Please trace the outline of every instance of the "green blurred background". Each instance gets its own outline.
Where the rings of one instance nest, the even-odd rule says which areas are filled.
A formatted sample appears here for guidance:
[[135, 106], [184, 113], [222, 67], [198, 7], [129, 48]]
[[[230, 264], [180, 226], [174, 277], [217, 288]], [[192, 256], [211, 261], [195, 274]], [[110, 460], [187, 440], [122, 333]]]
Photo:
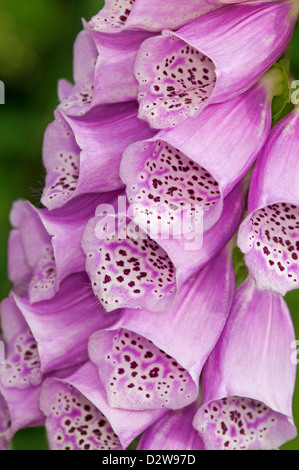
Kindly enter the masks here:
[[[37, 205], [41, 194], [44, 178], [44, 170], [42, 166], [41, 153], [44, 129], [53, 118], [53, 112], [58, 103], [57, 94], [57, 82], [59, 78], [72, 79], [72, 46], [77, 33], [82, 29], [81, 18], [90, 19], [102, 6], [104, 0], [0, 0], [0, 79], [5, 83], [7, 104], [0, 106], [0, 279], [0, 300], [6, 297], [10, 288], [6, 271], [6, 261], [7, 239], [9, 231], [9, 212], [13, 201], [19, 198], [29, 199]], [[14, 439], [13, 448], [17, 450], [29, 450], [48, 449], [44, 429], [38, 428], [19, 431]], [[288, 55], [291, 62], [291, 72], [294, 79], [299, 79], [299, 28], [297, 28]], [[299, 338], [299, 291], [289, 293], [287, 298], [292, 314], [296, 330], [296, 338]], [[299, 380], [298, 378], [294, 402], [294, 415], [299, 430]], [[299, 450], [299, 437], [282, 448]]]

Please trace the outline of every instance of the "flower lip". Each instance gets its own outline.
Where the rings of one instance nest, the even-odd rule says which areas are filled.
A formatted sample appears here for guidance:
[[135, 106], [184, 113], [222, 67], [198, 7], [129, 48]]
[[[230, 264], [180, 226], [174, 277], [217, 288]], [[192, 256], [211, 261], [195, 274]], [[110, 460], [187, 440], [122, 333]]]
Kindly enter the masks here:
[[44, 205], [50, 209], [56, 208], [66, 203], [71, 198], [76, 191], [78, 184], [80, 165], [80, 155], [81, 149], [77, 144], [72, 130], [62, 115], [56, 113], [56, 119], [47, 128], [44, 136], [43, 151], [43, 159], [47, 172], [46, 183], [41, 200]]
[[11, 296], [2, 302], [1, 307], [1, 319], [7, 351], [4, 365], [0, 366], [0, 382], [5, 389], [18, 389], [23, 390], [40, 385], [42, 378], [42, 373], [40, 360], [37, 343], [29, 327]]
[[[124, 307], [141, 308], [146, 305], [151, 309], [163, 309], [173, 298], [176, 286], [175, 273], [175, 268], [167, 254], [156, 241], [152, 240], [128, 218], [122, 218], [118, 214], [112, 216], [106, 228], [107, 219], [97, 216], [89, 221], [83, 235], [82, 244], [86, 257], [86, 267], [89, 274], [94, 292], [104, 307], [108, 311]], [[116, 221], [118, 233], [116, 235]]]
[[10, 345], [10, 353], [1, 372], [1, 381], [3, 386], [7, 388], [17, 388], [24, 389], [33, 386], [41, 385], [42, 380], [42, 376], [40, 360], [37, 347], [37, 344], [30, 330], [29, 329], [17, 335]]

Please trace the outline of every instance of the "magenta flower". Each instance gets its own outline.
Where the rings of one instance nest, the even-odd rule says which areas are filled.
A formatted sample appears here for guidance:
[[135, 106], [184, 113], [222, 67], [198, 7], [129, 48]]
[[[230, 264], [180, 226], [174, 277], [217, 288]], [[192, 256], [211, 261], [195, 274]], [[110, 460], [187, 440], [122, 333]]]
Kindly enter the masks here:
[[38, 344], [39, 356], [42, 369], [44, 373], [80, 365], [88, 359], [87, 345], [90, 335], [98, 329], [108, 327], [118, 317], [118, 311], [113, 312], [110, 316], [105, 315], [104, 309], [99, 308], [91, 290], [88, 285], [88, 278], [86, 273], [78, 273], [67, 278], [61, 285], [58, 293], [51, 300], [31, 304], [28, 298], [22, 298], [14, 296], [17, 305], [29, 326]]
[[299, 287], [299, 211], [298, 188], [298, 164], [297, 157], [299, 149], [299, 142], [297, 136], [299, 129], [299, 116], [297, 108], [277, 124], [273, 130], [262, 154], [259, 158], [251, 179], [248, 204], [248, 216], [242, 224], [239, 232], [238, 243], [241, 249], [245, 254], [245, 259], [250, 272], [260, 289], [268, 289], [284, 295], [288, 291]]
[[182, 2], [179, 0], [164, 0], [163, 3], [158, 0], [152, 0], [150, 3], [145, 0], [105, 0], [105, 7], [92, 19], [91, 23], [96, 30], [107, 33], [118, 33], [127, 30], [141, 30], [158, 32], [164, 29], [175, 29], [217, 7], [207, 0], [185, 0]]
[[[58, 86], [59, 103], [44, 136], [43, 155], [46, 177], [40, 209], [23, 200], [15, 201], [10, 218], [12, 227], [8, 247], [8, 276], [13, 286], [8, 298], [1, 303], [1, 327], [5, 356], [0, 367], [0, 449], [8, 449], [15, 433], [24, 427], [45, 426], [51, 450], [124, 450], [141, 436], [136, 450], [276, 449], [296, 436], [292, 407], [296, 367], [291, 355], [295, 339], [290, 313], [282, 295], [299, 286], [298, 138], [298, 108], [279, 120], [288, 110], [288, 68], [285, 60], [275, 63], [288, 47], [298, 15], [293, 1], [193, 0], [106, 0], [104, 8], [84, 24], [74, 44], [73, 84], [61, 79]], [[241, 284], [238, 267], [247, 263], [250, 276]], [[242, 253], [235, 250], [237, 237]], [[271, 131], [274, 116], [279, 122]]]
[[5, 401], [2, 395], [0, 393], [0, 450], [9, 450], [10, 430], [10, 417], [6, 402]]
[[44, 424], [44, 417], [39, 407], [39, 399], [40, 389], [43, 378], [37, 346], [37, 344], [28, 325], [14, 302], [13, 298], [8, 298], [1, 303], [1, 323], [3, 331], [3, 335], [6, 346], [6, 357], [5, 364], [0, 365], [0, 392], [5, 400], [6, 404], [2, 403], [1, 409], [5, 411], [6, 421], [9, 421], [9, 426], [5, 434], [10, 437], [21, 428], [29, 426], [38, 426]]
[[280, 295], [257, 290], [252, 279], [248, 278], [237, 290], [229, 317], [219, 341], [206, 363], [203, 374], [203, 404], [196, 414], [194, 420], [194, 426], [199, 432], [207, 449], [249, 449], [261, 450], [274, 449], [297, 436], [292, 414], [292, 398], [295, 384], [296, 366], [290, 361], [290, 346], [294, 338], [294, 331], [287, 305]]
[[290, 41], [296, 16], [291, 13], [293, 2], [271, 2], [228, 6], [209, 13], [183, 27], [176, 32], [164, 31], [163, 35], [148, 39], [140, 47], [135, 64], [135, 73], [139, 83], [139, 117], [148, 121], [153, 128], [163, 129], [175, 126], [190, 116], [196, 116], [207, 104], [226, 101], [245, 91], [278, 59]]

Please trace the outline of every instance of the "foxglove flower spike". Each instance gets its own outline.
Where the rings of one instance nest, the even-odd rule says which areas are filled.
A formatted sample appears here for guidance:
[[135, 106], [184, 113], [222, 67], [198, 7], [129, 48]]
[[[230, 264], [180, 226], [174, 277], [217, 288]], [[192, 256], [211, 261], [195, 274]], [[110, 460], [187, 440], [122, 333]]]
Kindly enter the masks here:
[[240, 227], [238, 238], [238, 244], [245, 256], [245, 260], [251, 275], [255, 280], [259, 289], [267, 289], [285, 295], [286, 292], [299, 287], [299, 198], [298, 194], [299, 174], [298, 156], [299, 150], [299, 107], [296, 107], [292, 112], [279, 122], [273, 129], [253, 172], [250, 185], [248, 203], [248, 215]]
[[250, 168], [257, 157], [269, 134], [272, 120], [271, 105], [273, 94], [279, 92], [281, 77], [280, 70], [271, 70], [254, 86], [248, 91], [234, 99], [224, 103], [209, 106], [198, 116], [186, 121], [172, 129], [162, 130], [151, 139], [134, 143], [127, 148], [123, 155], [120, 168], [120, 176], [125, 184], [129, 203], [139, 208], [133, 220], [145, 230], [157, 224], [161, 229], [157, 236], [169, 231], [169, 223], [176, 224], [175, 217], [187, 208], [192, 218], [192, 209], [202, 207], [204, 218], [204, 229], [210, 228], [221, 215], [223, 200]]
[[293, 2], [254, 3], [237, 5], [229, 5], [209, 13], [189, 23], [175, 33], [165, 30], [162, 35], [144, 41], [138, 53], [135, 65], [135, 73], [139, 83], [139, 116], [149, 122], [152, 127], [160, 129], [173, 127], [189, 117], [195, 116], [209, 103], [216, 103], [226, 101], [246, 91], [279, 57], [283, 53], [290, 41], [296, 18], [293, 8]]

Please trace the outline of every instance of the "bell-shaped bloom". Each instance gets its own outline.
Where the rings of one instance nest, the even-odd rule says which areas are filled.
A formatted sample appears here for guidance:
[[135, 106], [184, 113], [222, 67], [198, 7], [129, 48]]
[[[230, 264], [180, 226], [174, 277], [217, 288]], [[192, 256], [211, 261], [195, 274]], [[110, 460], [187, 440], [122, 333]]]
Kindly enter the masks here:
[[146, 0], [105, 0], [104, 8], [90, 21], [95, 30], [107, 33], [118, 33], [127, 30], [141, 30], [157, 32], [167, 29], [175, 29], [217, 7], [207, 0], [163, 0], [163, 3], [159, 0], [152, 0], [149, 2]]
[[73, 73], [74, 85], [63, 79], [59, 81], [58, 94], [60, 102], [57, 109], [67, 116], [82, 117], [98, 105], [102, 104], [136, 100], [138, 93], [138, 82], [134, 74], [134, 64], [138, 50], [142, 42], [154, 34], [146, 31], [124, 31], [117, 34], [109, 34], [98, 29], [96, 21], [92, 20], [88, 23], [83, 21], [84, 30], [79, 33], [74, 45], [74, 58]]
[[40, 403], [42, 410], [46, 416], [46, 426], [50, 447], [54, 450], [123, 450], [148, 427], [166, 412], [158, 410], [138, 412], [112, 409], [107, 402], [104, 389], [99, 379], [96, 368], [92, 363], [88, 362], [70, 376], [64, 379], [49, 378], [43, 384]]
[[287, 305], [280, 295], [265, 291], [259, 291], [250, 277], [238, 287], [229, 317], [219, 341], [208, 360], [203, 371], [203, 404], [194, 418], [194, 426], [198, 431], [207, 449], [235, 449], [260, 450], [275, 449], [296, 436], [296, 430], [292, 416], [292, 402], [296, 373], [296, 366], [291, 359], [291, 345], [295, 339], [292, 321]]
[[88, 359], [88, 353], [87, 348], [90, 335], [100, 328], [108, 327], [117, 318], [118, 310], [107, 316], [105, 310], [97, 302], [94, 296], [86, 273], [80, 273], [68, 277], [61, 285], [57, 294], [49, 300], [31, 304], [28, 298], [14, 297], [16, 304], [26, 321], [38, 345], [40, 366], [43, 374], [49, 373], [59, 369], [65, 369], [80, 365]]
[[81, 245], [81, 238], [87, 222], [94, 214], [97, 206], [107, 198], [103, 195], [93, 194], [87, 194], [72, 201], [63, 207], [52, 211], [45, 209], [37, 209], [27, 201], [18, 201], [14, 203], [10, 217], [13, 228], [9, 241], [9, 254], [8, 265], [9, 277], [14, 286], [14, 291], [20, 295], [29, 295], [31, 302], [37, 302], [53, 297], [58, 290], [60, 284], [68, 275], [85, 270], [85, 257]]
[[[67, 277], [62, 284], [58, 294], [51, 300], [31, 305], [28, 299], [12, 295], [1, 303], [1, 322], [5, 344], [5, 363], [0, 366], [0, 416], [4, 423], [4, 418], [9, 415], [9, 427], [3, 437], [12, 437], [20, 428], [43, 425], [45, 417], [40, 409], [39, 402], [42, 384], [46, 378], [53, 376], [57, 378], [62, 378], [71, 374], [80, 365], [88, 359], [88, 352], [87, 347], [90, 334], [99, 328], [108, 327], [118, 314], [106, 317], [102, 309], [98, 308], [91, 290], [88, 286], [88, 279], [85, 273]], [[2, 395], [6, 403], [6, 408], [2, 408]], [[0, 442], [1, 438], [2, 421], [0, 419]]]
[[299, 179], [299, 165], [298, 161], [299, 147], [299, 107], [292, 112], [279, 122], [273, 129], [261, 155], [258, 159], [251, 178], [248, 202], [248, 215], [240, 227], [238, 239], [238, 245], [245, 255], [245, 259], [251, 275], [255, 280], [259, 289], [267, 289], [285, 295], [286, 292], [299, 287], [299, 195], [298, 191]]
[[[199, 435], [193, 426], [193, 419], [198, 407], [197, 401], [181, 410], [170, 411], [163, 417], [144, 432], [137, 446], [137, 450], [204, 450], [204, 445]], [[189, 463], [187, 459], [185, 463]]]
[[137, 209], [134, 221], [145, 230], [157, 224], [157, 235], [169, 231], [169, 224], [177, 225], [177, 217], [181, 218], [181, 212], [188, 210], [191, 218], [196, 216], [196, 208], [202, 208], [204, 229], [210, 228], [218, 219], [222, 211], [224, 199], [250, 168], [257, 157], [269, 134], [272, 120], [271, 109], [272, 96], [280, 82], [281, 77], [279, 70], [271, 70], [258, 83], [245, 93], [227, 102], [208, 106], [202, 113], [192, 119], [183, 122], [174, 129], [161, 130], [151, 139], [131, 144], [125, 151], [121, 162], [120, 175], [125, 184], [129, 203]]
[[227, 318], [234, 294], [235, 282], [232, 264], [231, 250], [228, 246], [196, 276], [188, 281], [181, 289], [172, 307], [163, 312], [150, 312], [144, 309], [140, 310], [124, 309], [118, 321], [110, 327], [92, 334], [89, 345], [89, 357], [96, 364], [100, 378], [106, 390], [108, 401], [111, 407], [132, 410], [157, 409], [179, 409], [192, 403], [197, 399], [199, 378], [204, 364], [220, 336]]
[[153, 134], [148, 125], [137, 118], [138, 107], [136, 102], [131, 102], [94, 108], [83, 116], [68, 116], [56, 111], [56, 119], [48, 127], [45, 133], [43, 148], [43, 160], [47, 173], [46, 182], [41, 201], [49, 209], [58, 208], [77, 196], [87, 193], [99, 193], [116, 190], [124, 186], [119, 176], [119, 168], [122, 155], [127, 146], [141, 138], [150, 138]]
[[46, 181], [41, 200], [42, 204], [49, 209], [60, 207], [71, 199], [76, 191], [78, 183], [80, 168], [80, 158], [81, 150], [77, 143], [72, 130], [64, 118], [61, 114], [56, 113], [56, 118], [47, 128], [44, 135], [43, 150], [43, 161], [46, 171]]
[[162, 35], [148, 39], [141, 46], [135, 62], [135, 73], [139, 83], [140, 118], [147, 120], [152, 127], [161, 129], [175, 126], [190, 116], [196, 116], [207, 104], [226, 101], [247, 90], [279, 57], [283, 53], [290, 41], [296, 18], [293, 8], [293, 2], [283, 1], [284, 2], [256, 3], [237, 5], [229, 5], [206, 14], [174, 32], [165, 30]]
[[[251, 1], [249, 0], [209, 0], [210, 3], [225, 5], [226, 4], [230, 4], [245, 3]], [[278, 0], [256, 0], [256, 2], [267, 2], [276, 1]]]
[[[164, 249], [168, 256], [171, 260], [175, 268], [176, 288], [176, 293], [188, 278], [195, 274], [213, 258], [231, 239], [235, 234], [241, 222], [244, 212], [246, 190], [249, 184], [246, 176], [223, 201], [223, 208], [220, 219], [208, 230], [204, 230], [203, 226], [196, 221], [191, 227], [191, 232], [184, 233], [182, 237], [171, 236], [167, 237], [162, 236], [158, 240], [160, 247]], [[181, 225], [183, 227], [184, 220]]]
[[44, 418], [38, 403], [41, 383], [43, 379], [38, 351], [37, 344], [27, 323], [15, 304], [14, 300], [11, 297], [1, 302], [1, 323], [5, 345], [5, 363], [0, 366], [0, 394], [4, 397], [6, 404], [5, 417], [10, 421], [8, 433], [10, 437], [21, 428], [29, 426], [38, 426], [43, 424]]
[[138, 30], [128, 30], [117, 32], [117, 34], [110, 34], [98, 27], [97, 21], [92, 20], [86, 27], [90, 29], [90, 33], [93, 37], [98, 50], [98, 57], [95, 69], [92, 101], [91, 106], [108, 103], [124, 102], [137, 99], [138, 93], [138, 82], [134, 73], [134, 65], [138, 51], [143, 41], [154, 35], [149, 32]]
[[82, 238], [82, 246], [86, 256], [86, 270], [90, 277], [93, 290], [96, 296], [107, 311], [126, 307], [139, 309], [143, 308], [153, 311], [162, 310], [169, 307], [173, 302], [177, 293], [186, 280], [201, 269], [225, 246], [234, 235], [242, 219], [244, 208], [245, 187], [242, 181], [225, 199], [221, 219], [210, 229], [202, 234], [201, 227], [196, 226], [192, 237], [176, 239], [171, 236], [167, 239], [154, 240], [144, 231], [138, 228], [130, 219], [122, 217], [126, 210], [126, 200], [122, 210], [122, 204], [115, 200], [114, 204], [98, 210], [95, 217], [88, 222]]
[[0, 451], [4, 450], [8, 450], [10, 448], [10, 444], [9, 443], [11, 435], [10, 430], [10, 422], [11, 422], [8, 408], [4, 398], [0, 392]]

